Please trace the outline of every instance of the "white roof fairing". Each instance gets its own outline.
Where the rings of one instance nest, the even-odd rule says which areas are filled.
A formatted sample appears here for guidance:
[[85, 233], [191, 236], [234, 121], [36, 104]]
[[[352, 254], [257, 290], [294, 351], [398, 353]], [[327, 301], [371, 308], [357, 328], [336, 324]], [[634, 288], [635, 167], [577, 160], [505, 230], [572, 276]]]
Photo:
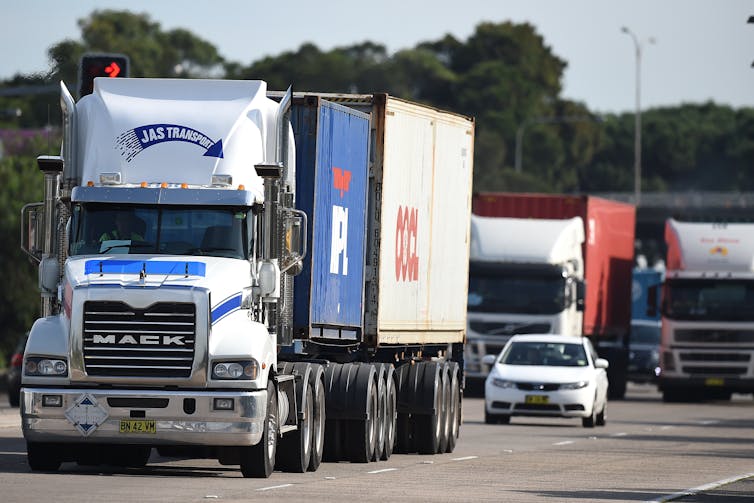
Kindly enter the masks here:
[[232, 175], [233, 187], [243, 184], [260, 202], [263, 197], [262, 179], [255, 173], [254, 164], [274, 161], [278, 103], [266, 97], [266, 83], [262, 81], [191, 80], [177, 79], [117, 79], [97, 78], [93, 94], [83, 97], [77, 104], [77, 148], [82, 184], [92, 181], [98, 186], [100, 173], [120, 172], [123, 185], [137, 185], [143, 182], [151, 183], [188, 184], [192, 186], [210, 186], [212, 174]]
[[698, 223], [680, 222], [670, 218], [666, 225], [665, 239], [668, 247], [667, 266], [668, 271], [709, 272], [754, 272], [754, 223]]
[[582, 218], [577, 217], [566, 219], [540, 219], [485, 217], [471, 215], [471, 259], [481, 261], [500, 261], [509, 262], [562, 264], [572, 259], [581, 262], [584, 234]]

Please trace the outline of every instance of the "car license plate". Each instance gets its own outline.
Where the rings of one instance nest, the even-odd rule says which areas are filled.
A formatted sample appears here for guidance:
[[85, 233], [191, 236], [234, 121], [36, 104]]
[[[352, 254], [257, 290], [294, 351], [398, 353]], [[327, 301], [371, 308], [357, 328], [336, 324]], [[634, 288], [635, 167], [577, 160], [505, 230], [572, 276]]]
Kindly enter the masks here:
[[525, 403], [528, 404], [547, 404], [549, 399], [550, 398], [546, 395], [526, 395], [525, 398]]
[[708, 386], [716, 386], [714, 387], [724, 386], [725, 383], [723, 378], [708, 378], [706, 379], [705, 380], [705, 385]]
[[156, 425], [155, 420], [132, 420], [120, 419], [120, 433], [156, 433]]

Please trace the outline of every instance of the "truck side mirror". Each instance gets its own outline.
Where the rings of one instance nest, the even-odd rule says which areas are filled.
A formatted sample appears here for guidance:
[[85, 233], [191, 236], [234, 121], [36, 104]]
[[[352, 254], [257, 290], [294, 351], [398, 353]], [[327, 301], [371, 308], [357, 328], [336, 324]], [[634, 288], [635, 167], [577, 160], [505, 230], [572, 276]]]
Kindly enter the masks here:
[[586, 285], [586, 281], [582, 280], [578, 280], [576, 283], [576, 307], [577, 311], [584, 311], [585, 309]]
[[21, 249], [35, 262], [39, 263], [43, 256], [44, 238], [44, 203], [40, 202], [38, 203], [31, 203], [24, 206], [21, 211], [21, 220], [22, 224], [21, 231]]
[[285, 219], [284, 227], [285, 231], [285, 241], [284, 257], [281, 269], [281, 273], [285, 273], [294, 276], [299, 274], [303, 268], [303, 260], [307, 253], [307, 228], [308, 224], [306, 212], [294, 209], [286, 210], [291, 213], [291, 216]]

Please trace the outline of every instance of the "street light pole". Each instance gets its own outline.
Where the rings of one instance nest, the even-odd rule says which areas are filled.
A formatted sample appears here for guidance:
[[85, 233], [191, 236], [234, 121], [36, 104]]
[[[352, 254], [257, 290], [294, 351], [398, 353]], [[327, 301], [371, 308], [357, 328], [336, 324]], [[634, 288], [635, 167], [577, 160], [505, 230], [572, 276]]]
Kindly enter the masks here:
[[[634, 151], [634, 201], [637, 206], [640, 204], [641, 192], [641, 106], [640, 102], [641, 74], [641, 58], [642, 46], [636, 35], [629, 29], [624, 26], [621, 31], [631, 36], [635, 46], [636, 73], [635, 94], [635, 128]], [[654, 38], [649, 38], [648, 43], [654, 43]]]
[[530, 125], [538, 124], [553, 123], [578, 122], [585, 122], [589, 121], [602, 122], [602, 118], [598, 116], [597, 117], [585, 116], [556, 116], [552, 117], [538, 117], [530, 118], [522, 122], [517, 129], [516, 135], [515, 154], [515, 173], [522, 173], [522, 157], [523, 139], [525, 128]]

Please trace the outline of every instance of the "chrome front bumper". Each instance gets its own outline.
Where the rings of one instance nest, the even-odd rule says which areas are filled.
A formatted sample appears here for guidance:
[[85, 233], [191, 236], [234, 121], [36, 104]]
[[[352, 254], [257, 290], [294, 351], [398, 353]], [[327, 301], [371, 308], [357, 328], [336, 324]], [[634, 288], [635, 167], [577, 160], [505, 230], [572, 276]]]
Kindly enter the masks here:
[[[266, 390], [249, 392], [203, 391], [122, 390], [42, 388], [23, 387], [22, 391], [21, 412], [23, 433], [26, 440], [35, 442], [106, 443], [164, 445], [245, 446], [257, 444], [261, 439], [266, 411]], [[155, 432], [121, 433], [121, 420], [154, 420]], [[213, 410], [214, 400], [233, 398], [233, 410]], [[63, 400], [60, 406], [43, 405], [43, 396], [60, 396]]]

